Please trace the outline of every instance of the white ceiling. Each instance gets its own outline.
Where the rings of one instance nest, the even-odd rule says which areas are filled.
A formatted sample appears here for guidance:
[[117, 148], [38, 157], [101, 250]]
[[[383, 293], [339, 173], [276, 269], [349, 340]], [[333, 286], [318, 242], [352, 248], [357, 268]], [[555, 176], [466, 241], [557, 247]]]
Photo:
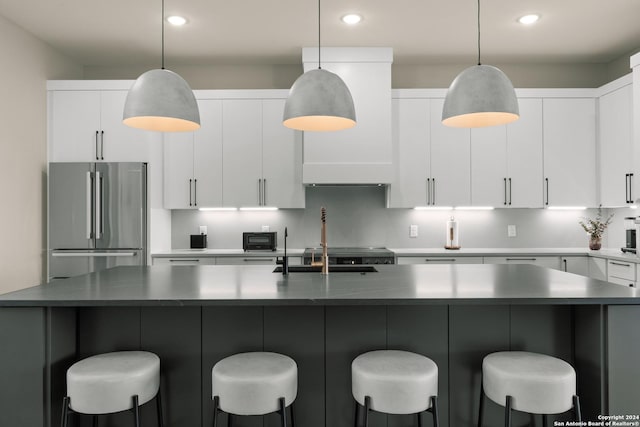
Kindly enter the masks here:
[[[483, 63], [530, 62], [559, 63], [605, 63], [640, 49], [640, 0], [484, 0], [481, 4], [482, 53]], [[189, 23], [181, 29], [165, 25], [166, 64], [275, 63], [301, 63], [301, 47], [317, 45], [317, 0], [165, 0], [165, 15], [178, 14], [188, 17]], [[322, 0], [322, 46], [378, 46], [393, 47], [395, 63], [435, 63], [476, 62], [476, 0]], [[161, 0], [0, 0], [0, 14], [37, 36], [82, 65], [114, 66], [160, 63], [161, 17]], [[338, 20], [346, 12], [360, 12], [365, 19], [359, 26], [349, 27]], [[515, 22], [520, 15], [537, 12], [542, 16], [537, 25], [526, 27]]]

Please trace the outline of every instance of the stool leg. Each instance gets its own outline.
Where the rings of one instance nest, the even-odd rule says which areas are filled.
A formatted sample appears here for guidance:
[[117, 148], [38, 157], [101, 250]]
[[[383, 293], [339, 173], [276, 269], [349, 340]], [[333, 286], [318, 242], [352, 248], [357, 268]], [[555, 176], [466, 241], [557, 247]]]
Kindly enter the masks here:
[[219, 407], [219, 396], [214, 396], [213, 401], [213, 427], [217, 427], [217, 422]]
[[439, 427], [439, 420], [438, 411], [437, 400], [437, 396], [432, 396], [431, 399], [431, 407], [433, 418], [433, 426], [435, 427]]
[[579, 398], [577, 395], [574, 395], [573, 398], [573, 402], [574, 410], [576, 421], [580, 422], [582, 421], [581, 416], [581, 411], [580, 407]]
[[134, 421], [135, 427], [140, 427], [140, 417], [139, 413], [138, 396], [134, 395], [132, 399], [133, 399], [133, 407], [132, 407], [134, 415]]
[[227, 425], [228, 427], [232, 427], [233, 423], [232, 418], [232, 414], [230, 413], [228, 413], [227, 421]]
[[287, 427], [286, 419], [286, 415], [285, 398], [281, 397], [277, 400], [279, 400], [279, 412], [282, 418], [282, 427]]
[[360, 406], [358, 402], [354, 399], [354, 405], [355, 403], [354, 410], [354, 427], [358, 427], [359, 423], [359, 410]]
[[547, 414], [543, 414], [542, 416], [543, 422], [543, 427], [548, 427], [548, 416]]
[[292, 402], [289, 408], [290, 408], [290, 415], [291, 427], [295, 427], [294, 418], [294, 402]]
[[156, 407], [157, 413], [158, 425], [159, 427], [163, 427], [163, 416], [162, 412], [161, 395], [161, 388], [159, 387], [156, 397]]
[[67, 427], [68, 421], [68, 415], [70, 399], [68, 396], [65, 396], [63, 400], [62, 412], [61, 417], [61, 427]]
[[370, 404], [370, 396], [365, 396], [364, 415], [364, 427], [368, 427], [368, 423]]
[[485, 401], [485, 397], [483, 389], [483, 384], [481, 379], [480, 392], [479, 415], [478, 416], [478, 427], [482, 427]]
[[511, 404], [512, 396], [507, 395], [506, 397], [505, 412], [505, 427], [511, 427]]
[[419, 412], [416, 414], [418, 423], [418, 427], [422, 427], [422, 418], [421, 416], [422, 412]]
[[93, 427], [98, 427], [98, 417], [97, 415], [93, 415], [92, 418], [92, 423]]

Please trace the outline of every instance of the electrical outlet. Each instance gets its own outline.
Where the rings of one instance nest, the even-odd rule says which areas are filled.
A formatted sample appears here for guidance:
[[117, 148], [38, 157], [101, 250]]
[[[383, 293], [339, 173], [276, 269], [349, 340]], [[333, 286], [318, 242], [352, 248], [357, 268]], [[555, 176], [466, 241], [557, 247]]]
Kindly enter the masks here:
[[269, 232], [270, 230], [270, 226], [268, 225], [263, 225], [261, 228], [262, 232]]
[[516, 225], [508, 225], [508, 237], [515, 237], [517, 236]]
[[410, 225], [410, 236], [411, 238], [415, 238], [418, 237], [418, 225]]
[[200, 234], [202, 234], [206, 235], [207, 233], [207, 226], [201, 225], [200, 227], [199, 225], [199, 230]]

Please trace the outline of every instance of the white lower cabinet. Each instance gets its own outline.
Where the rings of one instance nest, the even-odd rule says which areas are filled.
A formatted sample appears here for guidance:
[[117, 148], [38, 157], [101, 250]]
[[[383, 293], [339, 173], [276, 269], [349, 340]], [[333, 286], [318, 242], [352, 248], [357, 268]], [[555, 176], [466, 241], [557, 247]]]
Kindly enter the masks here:
[[607, 279], [609, 282], [624, 286], [632, 287], [636, 287], [637, 268], [635, 263], [615, 260], [608, 260], [608, 264], [607, 268], [608, 274]]
[[399, 265], [422, 264], [483, 264], [483, 257], [435, 257], [413, 256], [399, 256], [396, 261]]
[[563, 271], [581, 275], [585, 276], [589, 276], [589, 268], [588, 257], [584, 256], [569, 256], [567, 257], [561, 257], [561, 262], [560, 269]]
[[589, 273], [588, 276], [594, 279], [602, 280], [607, 282], [607, 260], [603, 258], [598, 258], [588, 257], [588, 269]]
[[153, 265], [157, 265], [168, 264], [176, 266], [183, 265], [215, 265], [215, 258], [211, 257], [197, 257], [175, 257], [171, 258], [163, 257], [153, 257], [152, 259]]
[[531, 264], [554, 269], [560, 269], [560, 257], [554, 256], [511, 256], [507, 257], [484, 257], [484, 264]]

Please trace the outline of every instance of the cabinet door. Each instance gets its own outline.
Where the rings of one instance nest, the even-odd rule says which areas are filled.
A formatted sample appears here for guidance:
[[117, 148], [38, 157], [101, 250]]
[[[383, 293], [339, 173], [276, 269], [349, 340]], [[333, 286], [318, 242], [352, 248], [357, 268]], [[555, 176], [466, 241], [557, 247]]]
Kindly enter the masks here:
[[507, 138], [506, 125], [471, 129], [471, 199], [474, 206], [508, 207], [507, 145]]
[[561, 257], [561, 264], [560, 269], [563, 271], [581, 275], [585, 276], [589, 276], [589, 268], [588, 257], [584, 256], [577, 256], [575, 257]]
[[262, 145], [264, 190], [263, 203], [267, 206], [275, 206], [281, 208], [305, 208], [305, 193], [302, 181], [302, 132], [289, 129], [282, 125], [283, 112], [285, 103], [285, 99], [274, 99], [272, 100], [264, 100], [262, 106]]
[[434, 194], [432, 194], [432, 202], [438, 206], [470, 206], [470, 129], [453, 128], [442, 125], [441, 120], [444, 99], [432, 99], [430, 106], [430, 139], [431, 143], [430, 154], [430, 163], [431, 177], [435, 182]]
[[595, 101], [591, 99], [581, 99], [544, 99], [543, 104], [544, 171], [546, 192], [545, 197], [545, 205], [552, 206], [580, 206], [591, 207], [596, 206], [595, 190], [596, 186], [595, 137]]
[[430, 103], [429, 99], [392, 99], [392, 132], [393, 144], [394, 176], [389, 189], [389, 208], [410, 208], [418, 206], [425, 206], [431, 202], [427, 200], [427, 178], [431, 178], [429, 168], [430, 132], [429, 128], [430, 118], [429, 109]]
[[538, 208], [543, 206], [543, 140], [542, 99], [519, 99], [520, 119], [506, 126], [507, 144], [507, 173], [509, 180], [509, 207], [518, 208]]
[[511, 256], [507, 257], [484, 257], [484, 264], [531, 264], [554, 269], [560, 269], [560, 258], [556, 256]]
[[606, 207], [616, 207], [625, 206], [629, 200], [629, 179], [627, 175], [633, 171], [632, 164], [633, 149], [632, 142], [632, 85], [629, 85], [607, 94], [599, 98], [599, 156], [600, 178], [600, 203]]
[[161, 144], [161, 136], [160, 132], [154, 132], [133, 128], [123, 124], [123, 112], [128, 91], [101, 91], [100, 95], [101, 101], [101, 119], [100, 128], [101, 134], [99, 147], [100, 151], [100, 161], [119, 162], [140, 162], [149, 160], [148, 148], [150, 144]]
[[164, 207], [167, 209], [184, 209], [195, 208], [193, 196], [194, 162], [194, 132], [166, 133], [164, 136]]
[[49, 115], [50, 119], [49, 152], [49, 161], [60, 162], [89, 162], [99, 160], [98, 151], [100, 124], [100, 91], [49, 91], [50, 103]]
[[270, 256], [264, 255], [266, 256], [257, 256], [235, 257], [217, 257], [216, 261], [216, 265], [276, 265], [276, 256]]
[[223, 144], [222, 139], [222, 100], [199, 100], [198, 104], [201, 118], [201, 128], [194, 132], [193, 171], [194, 184], [193, 189], [193, 202], [198, 207], [222, 207], [223, 160], [222, 155]]
[[416, 264], [483, 264], [483, 257], [417, 257], [413, 257], [397, 257], [397, 264], [401, 265]]
[[588, 265], [589, 277], [600, 280], [607, 281], [607, 260], [602, 258], [588, 257]]
[[262, 175], [262, 100], [223, 100], [223, 205], [239, 207], [247, 206], [254, 207], [260, 205], [260, 191]]

